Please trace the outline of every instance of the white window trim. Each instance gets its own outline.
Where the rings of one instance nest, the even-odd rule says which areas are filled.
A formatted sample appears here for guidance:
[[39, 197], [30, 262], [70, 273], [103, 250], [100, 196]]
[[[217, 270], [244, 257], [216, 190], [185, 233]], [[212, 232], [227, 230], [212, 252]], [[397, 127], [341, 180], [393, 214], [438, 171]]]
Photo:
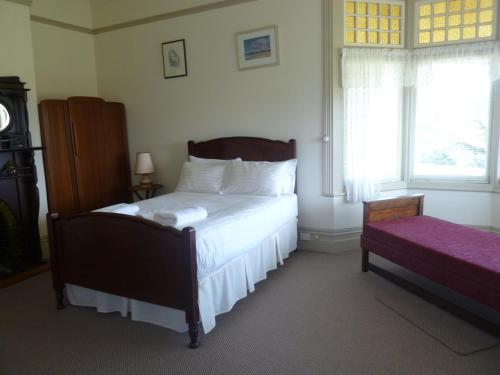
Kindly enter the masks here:
[[415, 189], [444, 190], [468, 191], [489, 192], [497, 190], [500, 192], [500, 185], [497, 174], [498, 147], [500, 132], [500, 109], [495, 110], [495, 108], [500, 108], [500, 81], [492, 84], [489, 128], [490, 136], [488, 142], [488, 151], [487, 174], [486, 178], [475, 178], [471, 177], [457, 178], [415, 176], [413, 174], [415, 138], [415, 131], [416, 127], [415, 120], [416, 116], [415, 109], [416, 94], [415, 89], [411, 89], [411, 108], [409, 112], [409, 116], [411, 120], [409, 124], [409, 131], [410, 135], [408, 141], [409, 148], [407, 169], [408, 173], [408, 189]]
[[[344, 46], [349, 47], [358, 47], [391, 48], [395, 48], [404, 49], [406, 37], [405, 36], [406, 12], [406, 1], [402, 0], [343, 0], [342, 7], [343, 5], [343, 36]], [[352, 15], [345, 12], [345, 1], [351, 1], [355, 3], [360, 2], [372, 3], [395, 4], [401, 6], [401, 17], [394, 17], [388, 16], [389, 19], [393, 18], [397, 18], [401, 20], [400, 29], [400, 45], [386, 44], [374, 44], [366, 43], [362, 44], [358, 43], [345, 43], [345, 35], [346, 27], [345, 22], [346, 16]], [[356, 31], [358, 29], [356, 27], [352, 30]]]
[[[413, 34], [414, 48], [425, 48], [444, 45], [452, 45], [485, 41], [491, 41], [497, 39], [497, 26], [498, 22], [497, 13], [497, 4], [499, 0], [494, 0], [493, 13], [493, 28], [492, 37], [487, 38], [462, 39], [455, 41], [433, 42], [426, 44], [418, 45], [419, 25], [419, 17], [420, 19], [418, 8], [419, 4], [434, 3], [439, 0], [417, 0], [414, 4], [414, 27]], [[448, 31], [448, 13], [446, 13], [445, 22], [446, 22], [444, 30]], [[462, 21], [464, 12], [462, 8], [461, 12], [462, 16]], [[450, 0], [445, 0], [448, 5]], [[433, 30], [432, 25], [430, 30]], [[475, 12], [479, 14], [479, 11]]]

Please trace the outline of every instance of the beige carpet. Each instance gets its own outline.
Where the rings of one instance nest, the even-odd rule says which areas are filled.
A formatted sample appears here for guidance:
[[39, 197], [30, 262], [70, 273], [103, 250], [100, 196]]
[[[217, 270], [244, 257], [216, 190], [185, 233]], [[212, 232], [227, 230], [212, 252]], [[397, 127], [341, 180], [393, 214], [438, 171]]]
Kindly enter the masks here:
[[[272, 272], [267, 280], [259, 283], [256, 292], [237, 304], [231, 313], [218, 317], [216, 330], [201, 338], [201, 347], [194, 351], [186, 348], [188, 337], [158, 327], [121, 318], [118, 314], [99, 314], [91, 309], [70, 307], [56, 312], [49, 274], [44, 274], [0, 291], [0, 375], [47, 374], [218, 374], [498, 374], [500, 367], [500, 348], [496, 347], [465, 356], [457, 354], [376, 300], [380, 296], [398, 295], [402, 290], [372, 273], [362, 274], [359, 269], [360, 257], [358, 250], [334, 255], [299, 251], [277, 271]], [[460, 322], [458, 328], [470, 333], [466, 324]], [[430, 310], [440, 322], [442, 312]]]

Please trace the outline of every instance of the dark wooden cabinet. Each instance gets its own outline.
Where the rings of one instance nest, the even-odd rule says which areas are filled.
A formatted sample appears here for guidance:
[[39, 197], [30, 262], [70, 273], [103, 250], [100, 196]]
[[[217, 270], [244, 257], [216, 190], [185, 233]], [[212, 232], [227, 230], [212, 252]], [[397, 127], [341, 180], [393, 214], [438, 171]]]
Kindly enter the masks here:
[[38, 226], [39, 202], [39, 195], [37, 185], [37, 173], [34, 158], [35, 151], [41, 150], [41, 147], [32, 147], [26, 104], [27, 100], [26, 89], [18, 77], [0, 77], [0, 131], [0, 278], [11, 275], [37, 265], [41, 263], [41, 250]]
[[48, 195], [49, 212], [65, 214], [90, 211], [102, 207], [123, 202], [130, 202], [132, 198], [129, 188], [131, 180], [124, 105], [120, 103], [106, 102], [100, 98], [86, 97], [73, 97], [66, 100], [45, 100], [39, 103], [40, 120], [43, 144], [46, 148], [44, 155], [44, 161]]

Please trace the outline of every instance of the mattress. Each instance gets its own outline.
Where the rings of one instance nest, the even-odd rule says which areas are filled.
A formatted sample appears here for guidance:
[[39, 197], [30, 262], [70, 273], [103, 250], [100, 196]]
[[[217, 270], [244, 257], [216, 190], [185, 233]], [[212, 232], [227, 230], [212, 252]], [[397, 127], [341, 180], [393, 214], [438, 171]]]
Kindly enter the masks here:
[[467, 227], [428, 216], [417, 216], [386, 221], [374, 222], [366, 224], [363, 231], [363, 237], [374, 240], [382, 245], [386, 244], [398, 251], [411, 257], [417, 261], [429, 264], [435, 269], [440, 272], [444, 271], [470, 279], [496, 290], [500, 290], [500, 236], [497, 234]]
[[265, 238], [276, 232], [284, 225], [297, 217], [297, 195], [274, 197], [239, 195], [226, 195], [195, 193], [176, 192], [136, 203], [140, 208], [139, 215], [152, 220], [155, 213], [164, 210], [173, 210], [198, 206], [204, 207], [208, 212], [208, 218], [190, 224], [196, 231], [197, 261], [199, 279], [213, 272], [223, 265], [239, 255], [244, 253], [258, 244]]

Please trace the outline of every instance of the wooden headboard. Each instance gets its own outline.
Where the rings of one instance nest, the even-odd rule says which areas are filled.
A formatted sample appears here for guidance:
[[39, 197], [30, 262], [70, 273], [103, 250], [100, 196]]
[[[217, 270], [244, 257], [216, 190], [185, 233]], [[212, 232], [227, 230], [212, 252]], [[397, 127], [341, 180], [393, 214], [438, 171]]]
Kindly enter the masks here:
[[296, 158], [296, 142], [293, 138], [287, 142], [254, 137], [228, 137], [224, 138], [219, 138], [201, 142], [188, 141], [188, 150], [189, 154], [197, 157], [219, 159], [232, 159], [240, 157], [245, 161], [283, 161]]
[[389, 198], [384, 198], [372, 201], [363, 201], [364, 207], [363, 224], [370, 222], [390, 220], [399, 218], [423, 215], [424, 196], [422, 193], [413, 195]]

